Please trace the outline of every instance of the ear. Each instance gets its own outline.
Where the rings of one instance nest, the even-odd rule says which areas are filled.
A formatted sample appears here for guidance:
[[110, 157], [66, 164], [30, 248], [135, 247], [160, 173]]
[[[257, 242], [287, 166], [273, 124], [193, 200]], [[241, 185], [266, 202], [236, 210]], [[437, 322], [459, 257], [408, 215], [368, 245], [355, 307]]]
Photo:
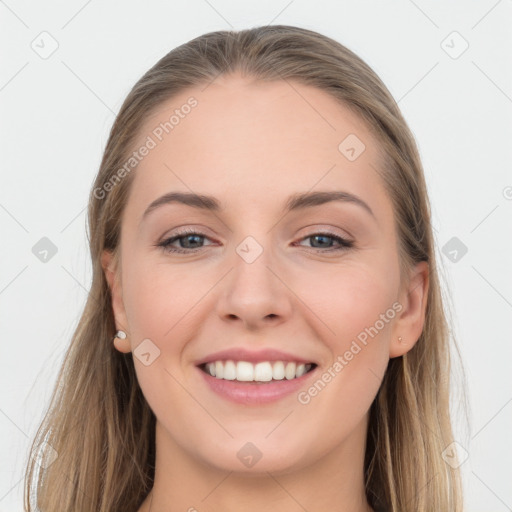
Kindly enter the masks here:
[[[116, 326], [116, 330], [122, 330], [126, 332], [128, 323], [126, 317], [122, 295], [122, 289], [120, 275], [117, 266], [117, 259], [112, 251], [104, 250], [102, 254], [101, 261], [102, 267], [111, 292], [112, 302], [112, 307], [114, 314]], [[127, 335], [126, 339], [115, 338], [113, 343], [117, 350], [126, 354], [131, 351], [130, 343]]]
[[[399, 301], [402, 306], [402, 309], [393, 329], [393, 337], [391, 341], [389, 357], [392, 358], [401, 356], [410, 350], [418, 340], [423, 330], [426, 312], [429, 283], [429, 266], [427, 262], [422, 261], [415, 266], [410, 276], [409, 281], [401, 292]], [[401, 341], [397, 340], [401, 336]]]

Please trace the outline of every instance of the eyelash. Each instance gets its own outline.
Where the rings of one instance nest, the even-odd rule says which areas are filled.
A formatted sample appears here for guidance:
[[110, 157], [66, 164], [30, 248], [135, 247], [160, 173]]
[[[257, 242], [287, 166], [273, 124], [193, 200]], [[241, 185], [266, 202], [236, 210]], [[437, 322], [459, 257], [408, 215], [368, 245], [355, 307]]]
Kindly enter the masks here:
[[[205, 234], [192, 230], [185, 230], [155, 245], [162, 248], [167, 253], [185, 253], [189, 254], [197, 252], [205, 248], [201, 247], [192, 249], [188, 249], [173, 247], [170, 244], [180, 239], [190, 235], [199, 235], [197, 236], [208, 238]], [[325, 236], [331, 238], [340, 244], [338, 247], [324, 249], [318, 248], [312, 248], [315, 252], [320, 253], [340, 251], [352, 248], [354, 244], [353, 242], [328, 232], [318, 232], [302, 238], [301, 240], [303, 240], [317, 236]]]

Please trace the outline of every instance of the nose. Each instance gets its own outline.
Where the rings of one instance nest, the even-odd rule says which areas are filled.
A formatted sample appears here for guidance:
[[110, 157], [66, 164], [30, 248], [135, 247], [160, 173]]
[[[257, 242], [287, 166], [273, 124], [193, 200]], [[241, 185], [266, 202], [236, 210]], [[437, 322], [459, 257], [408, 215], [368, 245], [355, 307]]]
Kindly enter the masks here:
[[[253, 261], [245, 256], [243, 250], [239, 247], [240, 251], [233, 256], [233, 268], [222, 282], [222, 287], [217, 306], [219, 316], [226, 322], [239, 323], [247, 330], [256, 330], [270, 326], [276, 326], [286, 321], [292, 313], [291, 292], [285, 283], [286, 279], [285, 272], [273, 256], [271, 251], [266, 249]], [[255, 250], [253, 245], [250, 250]]]

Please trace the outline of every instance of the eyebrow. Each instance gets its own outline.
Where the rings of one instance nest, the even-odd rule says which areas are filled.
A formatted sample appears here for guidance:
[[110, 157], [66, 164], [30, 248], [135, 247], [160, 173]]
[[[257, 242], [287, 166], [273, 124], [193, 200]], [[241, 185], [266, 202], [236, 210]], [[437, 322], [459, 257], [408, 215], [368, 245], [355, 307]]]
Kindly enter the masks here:
[[[367, 203], [357, 196], [351, 193], [344, 191], [318, 191], [314, 192], [297, 193], [290, 196], [286, 202], [284, 208], [284, 212], [296, 211], [311, 207], [322, 205], [331, 202], [336, 201], [355, 204], [363, 208], [368, 213], [375, 218], [373, 211]], [[147, 208], [142, 217], [141, 222], [153, 211], [166, 204], [177, 203], [206, 211], [219, 212], [223, 210], [220, 201], [213, 196], [184, 192], [170, 192], [153, 201]]]

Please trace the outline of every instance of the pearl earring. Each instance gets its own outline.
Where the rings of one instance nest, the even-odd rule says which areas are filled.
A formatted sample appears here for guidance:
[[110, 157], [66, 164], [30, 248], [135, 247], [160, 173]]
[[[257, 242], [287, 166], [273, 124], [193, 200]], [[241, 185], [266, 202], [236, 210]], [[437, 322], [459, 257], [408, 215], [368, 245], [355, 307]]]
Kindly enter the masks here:
[[114, 338], [126, 339], [127, 336], [125, 332], [121, 330], [118, 330]]
[[402, 342], [402, 338], [400, 335], [398, 338], [399, 343], [400, 342]]

